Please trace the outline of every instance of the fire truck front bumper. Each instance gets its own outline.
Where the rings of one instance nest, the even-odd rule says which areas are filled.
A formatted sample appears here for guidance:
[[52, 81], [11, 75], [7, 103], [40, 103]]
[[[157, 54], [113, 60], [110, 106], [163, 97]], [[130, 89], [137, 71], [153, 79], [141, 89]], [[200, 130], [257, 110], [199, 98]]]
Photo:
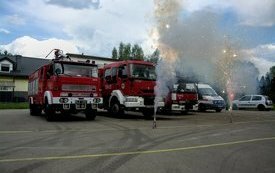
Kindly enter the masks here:
[[[149, 103], [148, 103], [146, 99], [145, 101], [143, 97], [128, 96], [130, 97], [125, 97], [125, 103], [124, 101], [125, 108], [154, 108], [154, 106], [155, 106], [153, 101]], [[158, 101], [156, 106], [159, 108], [163, 108], [165, 104], [164, 101], [160, 100]]]
[[172, 103], [171, 110], [174, 111], [185, 111], [186, 110], [185, 105], [173, 104]]
[[55, 107], [59, 107], [60, 109], [67, 110], [73, 109], [78, 110], [84, 110], [88, 108], [95, 109], [96, 109], [101, 105], [103, 104], [103, 98], [99, 97], [85, 97], [81, 98], [75, 97], [54, 97], [52, 101], [52, 103]]

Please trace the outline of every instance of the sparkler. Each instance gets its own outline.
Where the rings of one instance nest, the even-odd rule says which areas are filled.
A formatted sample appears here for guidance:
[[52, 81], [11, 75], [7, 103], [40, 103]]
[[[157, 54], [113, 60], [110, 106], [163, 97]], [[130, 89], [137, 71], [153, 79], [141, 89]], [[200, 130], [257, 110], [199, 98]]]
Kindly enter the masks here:
[[230, 116], [230, 123], [233, 123], [232, 100], [233, 101], [235, 94], [235, 92], [233, 82], [233, 67], [234, 63], [238, 56], [237, 55], [232, 47], [228, 42], [229, 41], [225, 41], [225, 49], [222, 50], [223, 56], [221, 60], [217, 63], [218, 71], [223, 72], [218, 74], [222, 76], [219, 76], [218, 79], [220, 79], [220, 84], [224, 86], [222, 87], [225, 87], [228, 99], [229, 105], [228, 111]]

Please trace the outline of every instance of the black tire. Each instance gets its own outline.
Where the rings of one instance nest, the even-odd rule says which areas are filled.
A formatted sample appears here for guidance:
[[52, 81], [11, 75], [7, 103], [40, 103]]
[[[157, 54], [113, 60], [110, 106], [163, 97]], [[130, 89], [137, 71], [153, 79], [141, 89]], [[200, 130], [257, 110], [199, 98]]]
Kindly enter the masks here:
[[124, 111], [120, 105], [120, 104], [117, 100], [113, 100], [111, 103], [111, 106], [109, 112], [113, 115], [118, 117], [122, 117], [124, 115]]
[[204, 105], [203, 104], [199, 104], [198, 106], [198, 110], [201, 112], [205, 112], [206, 110]]
[[183, 110], [185, 111], [181, 111], [182, 116], [183, 115], [187, 115], [189, 111], [190, 110]]
[[257, 107], [259, 111], [264, 111], [265, 110], [265, 106], [263, 105], [258, 105], [258, 107]]
[[96, 116], [96, 112], [98, 111], [95, 110], [89, 109], [85, 111], [85, 115], [87, 120], [95, 120]]
[[29, 103], [29, 105], [30, 115], [33, 116], [35, 115], [34, 106], [33, 105]]
[[144, 117], [144, 119], [147, 119], [148, 120], [153, 118], [154, 113], [154, 109], [144, 109], [143, 108], [142, 113]]
[[45, 101], [45, 117], [48, 122], [49, 120], [49, 122], [54, 120], [55, 111], [54, 110], [50, 104], [49, 105], [47, 101]]

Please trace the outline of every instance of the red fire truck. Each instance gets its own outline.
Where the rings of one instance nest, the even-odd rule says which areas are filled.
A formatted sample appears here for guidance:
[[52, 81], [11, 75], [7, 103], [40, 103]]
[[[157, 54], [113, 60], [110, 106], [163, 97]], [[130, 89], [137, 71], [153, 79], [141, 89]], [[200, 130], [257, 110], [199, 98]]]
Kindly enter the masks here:
[[96, 112], [98, 105], [102, 104], [103, 102], [100, 91], [100, 80], [98, 77], [98, 69], [97, 65], [89, 63], [81, 62], [75, 62], [71, 61], [56, 50], [55, 55], [56, 57], [48, 64], [41, 67], [36, 71], [29, 76], [28, 90], [30, 114], [33, 115], [39, 115], [44, 110], [46, 119], [49, 121], [53, 120], [58, 114], [64, 115], [68, 115], [71, 113], [84, 112], [87, 119], [94, 119], [96, 116]]
[[181, 112], [186, 113], [190, 110], [192, 110], [194, 105], [198, 104], [198, 100], [197, 87], [195, 83], [187, 83], [186, 81], [182, 80], [178, 80], [178, 82], [177, 83], [173, 85], [173, 87], [170, 91], [165, 100], [165, 111], [177, 111]]
[[[156, 78], [155, 67], [152, 63], [139, 60], [128, 60], [116, 62], [106, 65], [101, 69], [102, 87], [103, 104], [104, 108], [114, 115], [120, 116], [124, 114], [124, 110], [135, 111], [141, 111], [146, 118], [150, 117], [154, 114], [155, 96], [154, 92], [154, 88], [156, 84]], [[156, 104], [160, 110], [164, 106], [164, 102], [160, 99]]]

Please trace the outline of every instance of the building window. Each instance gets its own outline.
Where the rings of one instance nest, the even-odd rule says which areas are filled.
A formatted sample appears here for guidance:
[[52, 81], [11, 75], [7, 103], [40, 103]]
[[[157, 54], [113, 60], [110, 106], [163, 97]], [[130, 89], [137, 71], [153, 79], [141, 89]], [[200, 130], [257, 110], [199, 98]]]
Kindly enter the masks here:
[[1, 64], [1, 72], [10, 72], [10, 64]]

